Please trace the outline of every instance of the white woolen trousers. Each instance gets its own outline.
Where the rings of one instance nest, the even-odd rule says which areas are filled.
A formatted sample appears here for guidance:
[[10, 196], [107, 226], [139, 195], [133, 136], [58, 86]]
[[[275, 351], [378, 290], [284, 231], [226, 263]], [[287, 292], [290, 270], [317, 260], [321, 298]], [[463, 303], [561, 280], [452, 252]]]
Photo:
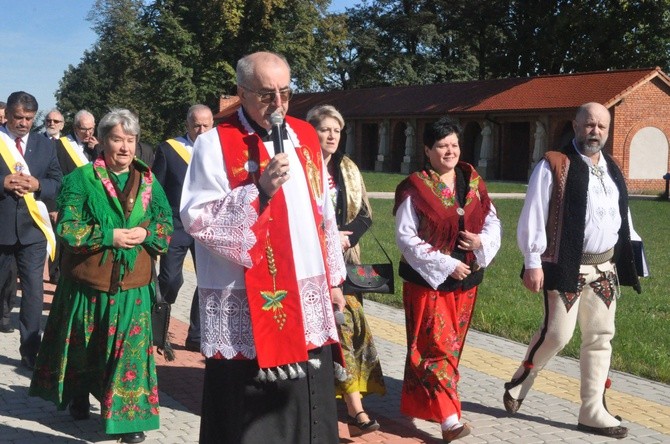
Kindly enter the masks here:
[[614, 265], [610, 262], [598, 265], [580, 265], [580, 274], [585, 280], [582, 290], [569, 311], [558, 291], [551, 290], [545, 291], [545, 318], [540, 328], [534, 335], [528, 347], [524, 363], [516, 370], [511, 382], [505, 385], [511, 396], [516, 399], [523, 399], [530, 390], [537, 375], [552, 358], [565, 347], [572, 337], [577, 321], [579, 321], [581, 333], [580, 365], [581, 381], [580, 396], [582, 404], [579, 415], [579, 423], [593, 427], [609, 427], [618, 426], [621, 422], [608, 413], [603, 403], [603, 396], [610, 366], [611, 350], [611, 342], [615, 332], [616, 299], [619, 293], [618, 287], [612, 288], [610, 307], [594, 290], [590, 284], [602, 279], [603, 273], [614, 272]]

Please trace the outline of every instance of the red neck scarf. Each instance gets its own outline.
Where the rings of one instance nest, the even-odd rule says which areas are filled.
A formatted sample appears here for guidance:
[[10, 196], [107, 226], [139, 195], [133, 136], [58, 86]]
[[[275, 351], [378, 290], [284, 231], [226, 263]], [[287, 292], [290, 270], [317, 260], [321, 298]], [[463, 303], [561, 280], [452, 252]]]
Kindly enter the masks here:
[[[456, 167], [456, 174], [465, 178], [466, 185], [465, 194], [465, 202], [462, 208], [457, 195], [458, 191], [451, 191], [440, 179], [438, 174], [432, 170], [423, 170], [412, 174], [397, 186], [395, 198], [394, 216], [398, 207], [407, 197], [411, 197], [413, 206], [421, 221], [418, 232], [420, 238], [432, 245], [433, 249], [449, 254], [455, 249], [458, 236], [460, 219], [463, 218], [463, 228], [474, 233], [480, 233], [487, 215], [490, 209], [491, 203], [483, 180], [470, 164], [463, 162], [459, 162]], [[474, 254], [468, 250], [466, 254], [466, 263], [470, 263], [474, 258]]]

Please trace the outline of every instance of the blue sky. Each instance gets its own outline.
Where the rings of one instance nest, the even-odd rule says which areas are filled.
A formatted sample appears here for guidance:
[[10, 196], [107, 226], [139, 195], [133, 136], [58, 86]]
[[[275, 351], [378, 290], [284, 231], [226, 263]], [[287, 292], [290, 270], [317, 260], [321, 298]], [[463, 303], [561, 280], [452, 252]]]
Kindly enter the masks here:
[[[55, 94], [59, 82], [69, 65], [78, 65], [85, 50], [91, 48], [97, 38], [96, 34], [90, 29], [91, 23], [85, 20], [94, 0], [5, 1], [0, 2], [0, 89], [0, 100], [5, 101], [9, 94], [14, 91], [23, 90], [34, 95], [38, 101], [40, 110], [46, 112], [55, 106]], [[331, 4], [331, 10], [339, 12], [360, 2], [357, 1], [334, 0]]]

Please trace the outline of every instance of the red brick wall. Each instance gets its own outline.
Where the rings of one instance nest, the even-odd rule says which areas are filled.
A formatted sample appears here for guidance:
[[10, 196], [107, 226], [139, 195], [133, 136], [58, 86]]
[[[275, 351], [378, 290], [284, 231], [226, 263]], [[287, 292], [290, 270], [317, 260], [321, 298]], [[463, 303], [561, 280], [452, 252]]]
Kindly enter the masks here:
[[[655, 127], [662, 131], [670, 141], [670, 87], [656, 77], [651, 81], [643, 84], [629, 94], [618, 104], [611, 108], [613, 119], [611, 139], [612, 155], [620, 166], [625, 176], [628, 177], [629, 165], [630, 145], [633, 137], [640, 129], [650, 126]], [[641, 179], [627, 180], [630, 194], [640, 192], [661, 192], [665, 190], [665, 182], [661, 177], [657, 179]], [[666, 168], [670, 172], [670, 164]]]

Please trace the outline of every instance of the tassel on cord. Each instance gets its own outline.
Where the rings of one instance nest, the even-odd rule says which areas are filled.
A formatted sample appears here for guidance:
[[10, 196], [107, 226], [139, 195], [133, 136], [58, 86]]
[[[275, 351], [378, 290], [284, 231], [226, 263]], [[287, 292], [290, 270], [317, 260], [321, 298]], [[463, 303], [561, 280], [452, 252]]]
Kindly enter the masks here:
[[295, 364], [296, 368], [297, 368], [298, 378], [302, 378], [306, 377], [306, 375], [304, 371], [299, 364]]
[[260, 382], [267, 382], [267, 376], [264, 370], [263, 369], [259, 369], [258, 373], [255, 379]]
[[282, 368], [283, 367], [279, 367], [275, 368], [277, 369], [278, 378], [281, 380], [286, 380], [288, 379], [288, 375], [287, 374]]
[[343, 382], [350, 378], [350, 376], [344, 367], [340, 364], [336, 362], [334, 362], [334, 375], [336, 380]]
[[171, 345], [171, 343], [169, 339], [169, 335], [168, 335], [163, 346], [158, 346], [156, 349], [157, 353], [162, 356], [167, 360], [165, 361], [174, 361], [176, 357], [175, 354], [174, 350]]
[[321, 361], [317, 358], [312, 358], [314, 359], [309, 359], [308, 361], [311, 366], [316, 369], [319, 369], [321, 365]]
[[277, 377], [272, 370], [273, 369], [268, 369], [266, 370], [267, 376], [267, 381], [270, 382], [275, 382], [277, 379]]
[[290, 380], [291, 379], [297, 379], [298, 377], [298, 373], [293, 366], [298, 364], [290, 364], [286, 367], [288, 367], [288, 372]]
[[171, 342], [167, 339], [166, 339], [164, 348], [163, 352], [164, 352], [165, 359], [168, 361], [174, 361], [175, 359], [175, 354], [174, 350], [171, 345]]

